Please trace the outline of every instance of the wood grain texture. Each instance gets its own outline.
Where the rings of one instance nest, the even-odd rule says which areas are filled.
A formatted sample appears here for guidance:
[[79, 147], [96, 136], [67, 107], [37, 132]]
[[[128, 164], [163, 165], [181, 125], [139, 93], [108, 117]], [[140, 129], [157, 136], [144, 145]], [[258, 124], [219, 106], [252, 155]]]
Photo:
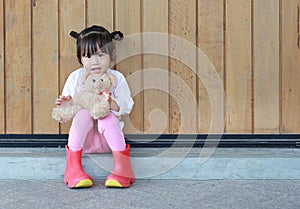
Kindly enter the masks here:
[[280, 87], [279, 82], [279, 8], [279, 0], [254, 0], [254, 5], [253, 7], [254, 11], [253, 36], [254, 54], [253, 61], [254, 83], [254, 133], [279, 133], [280, 116], [279, 101], [279, 91]]
[[[192, 0], [188, 1], [174, 0], [100, 0], [26, 0], [22, 1], [12, 0], [0, 0], [0, 133], [7, 134], [68, 133], [70, 124], [60, 125], [51, 118], [51, 112], [55, 99], [61, 92], [65, 82], [70, 73], [80, 67], [76, 55], [76, 41], [68, 34], [72, 30], [79, 32], [87, 26], [95, 24], [101, 25], [110, 30], [121, 30], [125, 35], [125, 40], [116, 43], [118, 58], [115, 68], [124, 74], [134, 95], [135, 106], [130, 116], [124, 116], [126, 134], [170, 134], [177, 133], [181, 134], [208, 133], [212, 122], [212, 102], [207, 88], [204, 84], [205, 79], [198, 76], [202, 69], [208, 69], [212, 67], [196, 56], [197, 47], [202, 50], [214, 66], [221, 80], [223, 79], [226, 99], [225, 113], [226, 125], [225, 133], [245, 134], [250, 133], [300, 133], [299, 123], [300, 101], [300, 88], [298, 80], [300, 76], [300, 47], [298, 41], [300, 34], [300, 0]], [[142, 53], [150, 47], [163, 51], [164, 55]], [[157, 33], [170, 34], [157, 42]], [[154, 32], [154, 36], [142, 36], [144, 32]], [[169, 89], [164, 92], [159, 89]]]
[[[196, 66], [196, 1], [191, 1], [171, 0], [169, 3], [169, 33], [176, 37], [170, 37], [170, 57], [174, 56], [177, 58], [170, 59], [169, 69], [171, 74], [170, 81], [170, 92], [171, 96], [170, 103], [170, 133], [198, 133], [197, 116], [197, 101], [189, 101], [185, 100], [187, 95], [196, 96], [196, 73], [190, 67], [183, 64], [182, 60], [191, 60], [191, 65]], [[195, 47], [186, 48], [185, 40]], [[181, 42], [180, 39], [184, 39]], [[186, 84], [186, 88], [183, 84]]]
[[251, 104], [252, 100], [251, 59], [251, 0], [227, 0], [226, 3], [226, 57], [226, 100], [227, 104], [226, 113], [226, 133], [252, 133], [252, 109]]
[[33, 102], [33, 133], [37, 134], [54, 133], [59, 131], [58, 123], [52, 119], [51, 114], [54, 103], [58, 95], [58, 81], [59, 77], [58, 66], [58, 0], [35, 0], [35, 4], [33, 5], [32, 28], [32, 38], [33, 60], [33, 95], [34, 93]]
[[300, 119], [299, 115], [300, 109], [300, 85], [299, 81], [300, 73], [300, 50], [297, 44], [299, 32], [298, 29], [299, 20], [300, 16], [299, 12], [298, 7], [300, 7], [300, 0], [292, 0], [290, 1], [282, 1], [281, 16], [282, 20], [281, 33], [281, 50], [282, 48], [281, 56], [282, 62], [281, 71], [282, 87], [281, 92], [282, 96], [281, 101], [282, 105], [281, 128], [281, 133], [300, 133]]
[[31, 56], [31, 5], [29, 0], [25, 1], [9, 0], [5, 0], [5, 15], [6, 13], [5, 22], [5, 69], [6, 91], [5, 99], [6, 105], [6, 133], [28, 134], [32, 134], [32, 103], [31, 92], [32, 94]]
[[[212, 63], [222, 82], [224, 78], [224, 58], [223, 54], [224, 46], [223, 27], [224, 17], [223, 10], [224, 4], [223, 0], [213, 0], [209, 1], [205, 0], [198, 0], [198, 46], [201, 51], [205, 54]], [[200, 120], [199, 129], [200, 133], [207, 133], [211, 132], [210, 127], [212, 123], [212, 118], [211, 99], [208, 93], [207, 88], [201, 81], [201, 77], [200, 76], [198, 93], [199, 95], [199, 102]], [[203, 68], [208, 68], [210, 67], [205, 65], [208, 63], [201, 63], [201, 62], [197, 64], [200, 71]], [[222, 108], [222, 106], [219, 107]]]
[[[4, 27], [0, 27], [0, 134], [4, 134], [5, 132], [5, 84], [4, 77], [5, 77], [4, 70], [5, 72], [4, 63], [4, 43], [5, 45], [4, 38]], [[3, 26], [4, 24], [4, 14], [3, 1], [5, 0], [0, 0], [0, 25]]]
[[87, 0], [87, 18], [86, 23], [87, 21], [87, 26], [90, 26], [95, 24], [98, 25], [105, 27], [107, 30], [111, 31], [113, 30], [114, 16], [114, 1], [108, 0], [100, 0], [102, 1], [96, 0]]
[[[147, 134], [169, 133], [169, 92], [168, 63], [167, 53], [165, 56], [157, 54], [143, 54], [143, 70], [146, 70], [143, 75], [144, 85], [144, 133]], [[147, 47], [159, 49], [162, 52], [168, 52], [168, 39], [162, 39], [163, 34], [168, 34], [168, 22], [163, 20], [168, 20], [168, 1], [166, 0], [159, 1], [143, 0], [143, 6], [142, 10], [143, 18], [143, 24], [142, 32], [149, 32], [153, 33], [153, 36], [143, 36], [143, 48], [147, 50]], [[148, 87], [155, 87], [150, 89], [145, 89]]]

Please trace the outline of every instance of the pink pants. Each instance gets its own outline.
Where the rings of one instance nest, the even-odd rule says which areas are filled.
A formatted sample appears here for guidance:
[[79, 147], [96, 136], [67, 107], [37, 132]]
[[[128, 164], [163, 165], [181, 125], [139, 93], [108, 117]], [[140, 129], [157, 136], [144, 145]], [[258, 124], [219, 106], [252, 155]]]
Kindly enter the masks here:
[[125, 150], [126, 145], [124, 135], [122, 130], [119, 124], [119, 121], [113, 113], [110, 114], [104, 118], [98, 119], [97, 122], [90, 116], [90, 112], [84, 108], [78, 112], [73, 119], [70, 129], [68, 141], [68, 145], [69, 149], [73, 151], [77, 151], [83, 149], [85, 153], [103, 153], [112, 151], [120, 151]]

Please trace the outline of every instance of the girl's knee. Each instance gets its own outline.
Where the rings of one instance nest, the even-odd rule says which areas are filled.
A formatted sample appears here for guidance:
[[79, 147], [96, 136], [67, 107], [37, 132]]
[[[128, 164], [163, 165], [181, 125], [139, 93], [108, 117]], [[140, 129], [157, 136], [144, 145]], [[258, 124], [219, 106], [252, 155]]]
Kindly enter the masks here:
[[75, 116], [74, 115], [73, 123], [88, 124], [93, 124], [93, 119], [91, 118], [89, 110], [85, 109], [81, 109], [81, 110], [77, 112]]
[[89, 110], [85, 109], [83, 109], [79, 110], [76, 114], [75, 117], [84, 117], [89, 116], [90, 118], [90, 114]]
[[107, 127], [116, 127], [118, 129], [120, 128], [119, 121], [116, 116], [112, 113], [109, 113], [106, 117], [99, 119], [98, 120], [98, 127], [102, 127], [100, 128], [105, 129]]
[[116, 117], [113, 113], [110, 112], [106, 117], [99, 119], [98, 120], [99, 123], [102, 124], [110, 123], [115, 121]]

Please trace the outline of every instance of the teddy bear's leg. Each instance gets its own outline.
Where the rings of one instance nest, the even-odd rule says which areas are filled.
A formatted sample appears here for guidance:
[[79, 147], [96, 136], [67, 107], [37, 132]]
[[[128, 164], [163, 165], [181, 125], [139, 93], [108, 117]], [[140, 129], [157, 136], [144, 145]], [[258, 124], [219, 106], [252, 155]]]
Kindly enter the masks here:
[[75, 112], [73, 107], [71, 106], [64, 106], [60, 107], [57, 107], [53, 108], [52, 114], [52, 118], [56, 120], [58, 122], [64, 123], [72, 120], [72, 119], [78, 110], [76, 108], [76, 112]]
[[110, 111], [110, 104], [106, 101], [102, 101], [98, 102], [92, 107], [90, 112], [92, 117], [95, 119], [103, 118], [104, 117], [108, 115]]
[[64, 181], [68, 186], [70, 188], [78, 188], [91, 187], [93, 184], [92, 178], [83, 171], [81, 159], [82, 159], [82, 149], [78, 151], [74, 151], [70, 150], [68, 146], [66, 144], [66, 168], [64, 176]]

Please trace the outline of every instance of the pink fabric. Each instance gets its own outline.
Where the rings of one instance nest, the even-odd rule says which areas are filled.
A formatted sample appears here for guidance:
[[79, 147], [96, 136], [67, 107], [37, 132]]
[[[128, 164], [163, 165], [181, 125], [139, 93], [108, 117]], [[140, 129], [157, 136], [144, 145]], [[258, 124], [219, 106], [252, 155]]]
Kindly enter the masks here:
[[124, 150], [126, 146], [123, 132], [120, 127], [119, 122], [115, 115], [111, 113], [104, 118], [97, 120], [97, 123], [90, 115], [89, 110], [83, 109], [78, 112], [73, 119], [69, 134], [68, 143], [69, 148], [73, 151], [77, 151], [81, 149], [86, 153], [104, 153], [112, 151], [120, 151]]

